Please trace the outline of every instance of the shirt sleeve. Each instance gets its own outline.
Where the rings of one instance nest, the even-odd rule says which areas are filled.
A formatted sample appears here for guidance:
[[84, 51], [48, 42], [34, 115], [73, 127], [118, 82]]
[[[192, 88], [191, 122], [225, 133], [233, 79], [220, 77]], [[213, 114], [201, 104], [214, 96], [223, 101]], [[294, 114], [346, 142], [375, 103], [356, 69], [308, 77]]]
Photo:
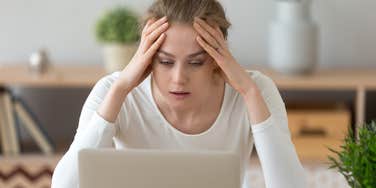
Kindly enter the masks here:
[[88, 148], [104, 148], [113, 147], [113, 143], [112, 139], [116, 133], [118, 128], [118, 120], [113, 123], [107, 121], [97, 113], [97, 109], [113, 83], [114, 79], [113, 75], [108, 75], [97, 82], [91, 91], [84, 104], [80, 116], [78, 126], [74, 139], [68, 150], [57, 164], [53, 174], [51, 188], [75, 188], [79, 187], [78, 176], [78, 153], [81, 149]]
[[251, 125], [255, 146], [262, 168], [265, 180], [266, 188], [280, 188], [284, 187], [295, 188], [307, 187], [305, 172], [300, 162], [291, 139], [289, 130], [286, 110], [285, 105], [275, 84], [269, 77], [262, 74], [256, 82], [262, 93], [262, 95], [266, 103], [271, 114], [265, 121]]

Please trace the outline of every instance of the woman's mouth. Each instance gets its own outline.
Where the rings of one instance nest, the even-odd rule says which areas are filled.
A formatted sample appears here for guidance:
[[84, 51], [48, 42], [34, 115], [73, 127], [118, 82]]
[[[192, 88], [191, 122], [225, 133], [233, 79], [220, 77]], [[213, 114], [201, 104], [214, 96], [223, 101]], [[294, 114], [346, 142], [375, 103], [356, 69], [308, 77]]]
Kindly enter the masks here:
[[183, 99], [187, 98], [190, 94], [190, 92], [178, 91], [171, 91], [169, 92], [174, 98], [179, 99]]

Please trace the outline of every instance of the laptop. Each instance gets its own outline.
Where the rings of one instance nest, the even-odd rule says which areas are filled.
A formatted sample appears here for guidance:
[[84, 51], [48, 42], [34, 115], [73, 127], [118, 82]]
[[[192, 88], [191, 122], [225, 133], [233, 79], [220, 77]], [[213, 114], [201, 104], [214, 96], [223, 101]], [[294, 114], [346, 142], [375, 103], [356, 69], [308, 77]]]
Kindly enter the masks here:
[[79, 180], [80, 188], [105, 188], [109, 187], [114, 188], [240, 188], [241, 184], [240, 171], [240, 163], [239, 156], [234, 153], [215, 151], [189, 152], [183, 151], [145, 150], [134, 150], [128, 149], [124, 150], [104, 149], [84, 149], [79, 152], [78, 160], [79, 162]]

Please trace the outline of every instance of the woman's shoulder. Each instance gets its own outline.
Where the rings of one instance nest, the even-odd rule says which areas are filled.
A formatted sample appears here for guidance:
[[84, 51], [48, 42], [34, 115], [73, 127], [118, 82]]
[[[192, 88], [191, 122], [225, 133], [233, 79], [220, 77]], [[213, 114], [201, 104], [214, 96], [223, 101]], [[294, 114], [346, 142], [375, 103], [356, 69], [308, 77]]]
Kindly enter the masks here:
[[100, 98], [104, 98], [104, 97], [111, 87], [118, 77], [120, 72], [112, 72], [114, 73], [110, 73], [100, 78], [95, 84], [91, 90], [90, 95], [90, 96], [94, 95]]

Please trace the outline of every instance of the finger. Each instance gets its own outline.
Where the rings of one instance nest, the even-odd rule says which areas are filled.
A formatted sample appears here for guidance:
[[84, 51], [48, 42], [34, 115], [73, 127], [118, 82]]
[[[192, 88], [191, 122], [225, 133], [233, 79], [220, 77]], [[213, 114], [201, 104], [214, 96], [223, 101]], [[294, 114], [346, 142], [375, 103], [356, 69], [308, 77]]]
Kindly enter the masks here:
[[221, 46], [211, 35], [198, 24], [196, 23], [193, 24], [194, 27], [197, 31], [209, 44], [215, 48], [220, 48]]
[[165, 16], [161, 18], [150, 25], [147, 29], [145, 33], [145, 36], [149, 35], [154, 30], [163, 24], [167, 21], [167, 17]]
[[219, 33], [220, 34], [220, 38], [223, 40], [225, 40], [225, 38], [219, 26], [216, 26], [215, 28], [218, 34]]
[[203, 20], [197, 17], [195, 19], [196, 23], [197, 23], [213, 37], [214, 37], [214, 38], [223, 48], [226, 47], [224, 41], [225, 40], [220, 37], [221, 32], [216, 31], [218, 30], [213, 29], [213, 27], [211, 26]]
[[146, 52], [145, 55], [146, 58], [152, 58], [163, 42], [166, 36], [165, 32], [164, 34], [163, 32], [158, 38], [151, 46]]
[[205, 41], [204, 41], [199, 35], [196, 39], [202, 48], [204, 48], [205, 51], [208, 52], [209, 55], [214, 58], [214, 60], [218, 63], [220, 62], [221, 54], [220, 55], [218, 51], [217, 51]]
[[152, 44], [162, 33], [166, 31], [169, 25], [167, 21], [166, 23], [163, 24], [152, 32], [152, 33], [145, 37], [145, 39], [143, 43], [144, 48], [145, 50], [143, 51], [146, 51]]
[[149, 27], [151, 23], [155, 22], [155, 18], [152, 18], [148, 19], [148, 20], [145, 25], [142, 31], [142, 35], [144, 36], [146, 32], [148, 27]]
[[145, 35], [146, 37], [146, 32], [152, 23], [153, 23], [157, 20], [153, 17], [149, 19], [148, 20], [145, 25], [143, 29], [142, 28], [142, 33], [141, 33], [143, 38]]
[[224, 46], [227, 50], [228, 46], [227, 41], [224, 36], [224, 35], [221, 30], [219, 26], [216, 26], [216, 30], [220, 35], [221, 41], [223, 41], [222, 46]]

